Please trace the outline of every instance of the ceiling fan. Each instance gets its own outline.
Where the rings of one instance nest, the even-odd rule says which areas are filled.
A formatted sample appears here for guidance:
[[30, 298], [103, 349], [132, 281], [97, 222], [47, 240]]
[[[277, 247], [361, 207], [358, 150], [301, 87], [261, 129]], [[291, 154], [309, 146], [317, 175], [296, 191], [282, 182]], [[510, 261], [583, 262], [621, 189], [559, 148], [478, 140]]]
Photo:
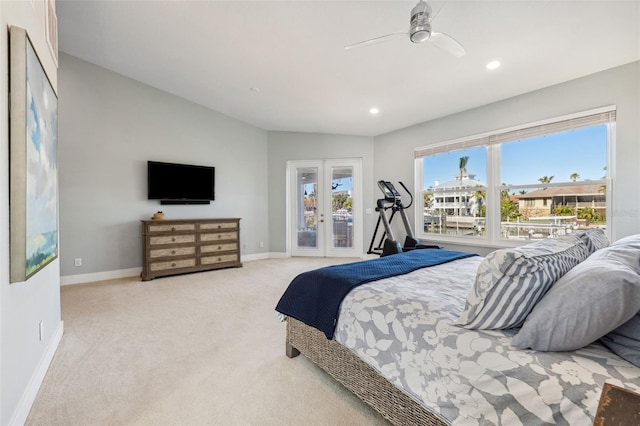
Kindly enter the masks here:
[[431, 28], [431, 23], [436, 18], [432, 14], [432, 9], [424, 0], [420, 0], [417, 4], [411, 11], [409, 31], [389, 34], [367, 40], [346, 46], [346, 50], [367, 46], [392, 39], [402, 37], [408, 36], [411, 42], [418, 44], [427, 41], [457, 57], [461, 57], [465, 55], [466, 51], [462, 45], [452, 37], [444, 33], [433, 32]]

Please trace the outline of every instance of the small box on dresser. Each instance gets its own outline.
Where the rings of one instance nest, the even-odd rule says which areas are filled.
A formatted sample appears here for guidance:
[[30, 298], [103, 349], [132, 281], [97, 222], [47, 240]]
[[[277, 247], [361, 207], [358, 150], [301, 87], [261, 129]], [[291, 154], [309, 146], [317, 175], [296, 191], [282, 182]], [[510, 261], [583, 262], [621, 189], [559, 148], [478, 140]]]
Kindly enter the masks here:
[[143, 269], [140, 277], [146, 281], [157, 277], [231, 267], [241, 267], [240, 255], [239, 218], [218, 218], [212, 219], [152, 220], [142, 220]]

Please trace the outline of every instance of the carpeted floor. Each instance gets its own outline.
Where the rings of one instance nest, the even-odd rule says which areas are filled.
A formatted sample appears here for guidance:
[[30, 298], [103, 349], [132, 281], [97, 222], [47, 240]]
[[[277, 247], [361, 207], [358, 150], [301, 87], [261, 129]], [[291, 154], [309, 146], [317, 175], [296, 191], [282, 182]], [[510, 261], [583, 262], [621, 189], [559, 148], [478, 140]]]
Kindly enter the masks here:
[[157, 279], [145, 283], [135, 278], [61, 287], [61, 298], [65, 333], [26, 423], [30, 425], [209, 425], [385, 425], [385, 420], [303, 356], [292, 359], [285, 357], [285, 324], [278, 321], [274, 308], [286, 286], [299, 272], [349, 260], [314, 258], [290, 258], [246, 262], [243, 268], [229, 269]]

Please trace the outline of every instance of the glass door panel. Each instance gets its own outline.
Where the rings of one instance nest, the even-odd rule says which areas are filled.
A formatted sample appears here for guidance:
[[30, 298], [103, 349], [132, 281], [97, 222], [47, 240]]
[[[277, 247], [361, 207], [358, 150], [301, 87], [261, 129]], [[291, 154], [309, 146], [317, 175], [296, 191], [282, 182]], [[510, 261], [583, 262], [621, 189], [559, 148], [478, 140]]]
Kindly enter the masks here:
[[318, 199], [317, 195], [318, 187], [318, 168], [314, 167], [304, 167], [296, 169], [296, 195], [297, 205], [296, 210], [297, 218], [297, 248], [318, 248], [317, 236], [318, 230], [318, 212], [317, 203]]
[[331, 219], [332, 223], [330, 241], [332, 241], [332, 248], [353, 248], [353, 200], [352, 196], [353, 182], [353, 167], [331, 167], [331, 196], [332, 204], [331, 208], [332, 212]]

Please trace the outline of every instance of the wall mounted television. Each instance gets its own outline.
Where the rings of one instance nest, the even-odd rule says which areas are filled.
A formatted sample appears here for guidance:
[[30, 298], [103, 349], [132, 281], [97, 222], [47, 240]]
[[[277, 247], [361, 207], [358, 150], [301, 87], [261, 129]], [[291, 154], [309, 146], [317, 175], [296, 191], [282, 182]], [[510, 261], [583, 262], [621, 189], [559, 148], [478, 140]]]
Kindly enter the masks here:
[[152, 161], [148, 161], [148, 200], [160, 200], [162, 204], [208, 204], [215, 199], [215, 167], [171, 163]]

